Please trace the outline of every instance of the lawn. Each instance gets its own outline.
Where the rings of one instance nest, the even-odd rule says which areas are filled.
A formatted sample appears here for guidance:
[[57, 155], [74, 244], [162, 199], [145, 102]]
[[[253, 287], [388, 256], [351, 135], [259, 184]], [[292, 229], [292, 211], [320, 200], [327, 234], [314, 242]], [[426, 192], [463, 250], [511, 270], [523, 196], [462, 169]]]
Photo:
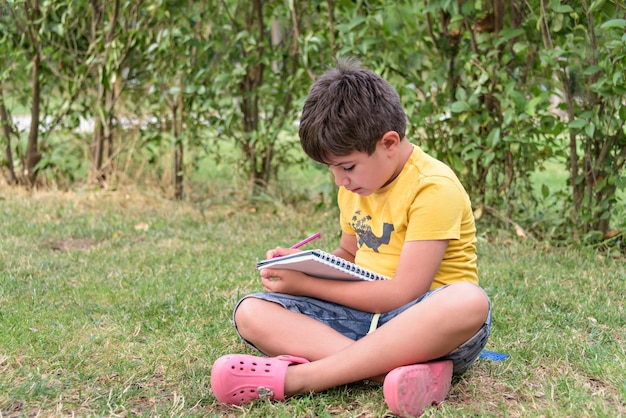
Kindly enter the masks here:
[[[0, 187], [0, 416], [112, 416], [389, 417], [380, 386], [365, 381], [313, 395], [297, 396], [284, 403], [262, 402], [238, 409], [217, 404], [208, 383], [213, 360], [228, 352], [250, 352], [237, 338], [231, 323], [231, 308], [242, 294], [260, 290], [254, 266], [270, 246], [291, 244], [319, 229], [324, 236], [314, 245], [331, 251], [338, 243], [335, 210], [323, 205], [305, 205], [303, 198], [290, 203], [272, 203], [271, 195], [253, 205], [229, 191], [231, 197], [193, 198], [180, 204], [161, 198], [157, 193], [135, 190], [27, 193]], [[571, 416], [610, 417], [626, 416], [626, 371], [625, 329], [626, 259], [597, 250], [557, 248], [505, 234], [494, 237], [482, 234], [479, 243], [481, 283], [492, 298], [494, 313], [493, 335], [486, 349], [511, 355], [505, 361], [481, 360], [467, 374], [455, 379], [451, 393], [444, 404], [428, 409], [425, 416], [438, 417], [463, 416], [551, 417]]]

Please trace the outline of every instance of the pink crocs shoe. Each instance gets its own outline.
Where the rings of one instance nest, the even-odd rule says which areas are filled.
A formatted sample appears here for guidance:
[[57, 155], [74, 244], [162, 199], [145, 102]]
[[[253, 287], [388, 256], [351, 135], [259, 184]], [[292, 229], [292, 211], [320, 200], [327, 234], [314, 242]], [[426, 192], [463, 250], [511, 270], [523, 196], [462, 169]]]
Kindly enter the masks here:
[[223, 356], [216, 360], [213, 365], [211, 375], [211, 388], [219, 402], [236, 405], [241, 405], [258, 399], [285, 400], [284, 387], [287, 368], [293, 364], [309, 363], [305, 358], [286, 355], [270, 358], [259, 357], [250, 355], [235, 354]]
[[385, 378], [383, 388], [384, 396], [387, 404], [393, 413], [402, 417], [420, 417], [426, 408], [432, 405], [441, 403], [447, 395], [451, 385], [453, 365], [451, 360], [440, 361], [399, 367], [391, 371]]

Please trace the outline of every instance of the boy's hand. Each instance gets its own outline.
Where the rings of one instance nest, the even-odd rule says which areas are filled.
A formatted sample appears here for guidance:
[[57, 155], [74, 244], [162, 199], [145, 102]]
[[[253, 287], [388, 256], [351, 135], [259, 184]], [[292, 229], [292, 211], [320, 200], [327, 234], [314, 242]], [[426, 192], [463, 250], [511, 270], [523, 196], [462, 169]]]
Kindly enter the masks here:
[[277, 247], [274, 249], [270, 250], [266, 252], [266, 259], [270, 259], [282, 256], [297, 253], [302, 251], [298, 249], [285, 248], [281, 247]]
[[280, 293], [303, 296], [306, 295], [306, 289], [311, 280], [316, 280], [301, 272], [285, 269], [270, 269], [268, 268], [260, 270], [261, 279], [265, 290], [269, 292]]

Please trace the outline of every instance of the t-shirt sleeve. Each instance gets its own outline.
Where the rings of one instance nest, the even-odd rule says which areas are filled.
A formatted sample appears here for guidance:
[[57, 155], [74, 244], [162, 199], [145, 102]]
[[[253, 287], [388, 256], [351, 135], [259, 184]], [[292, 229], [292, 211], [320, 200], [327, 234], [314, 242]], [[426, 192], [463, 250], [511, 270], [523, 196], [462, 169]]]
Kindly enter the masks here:
[[[355, 232], [349, 219], [346, 218], [347, 214], [342, 210], [340, 212], [340, 225], [342, 232], [352, 235], [355, 235]], [[340, 187], [338, 194], [338, 202], [342, 202], [345, 196], [346, 190]]]
[[433, 176], [424, 180], [417, 193], [414, 201], [409, 209], [407, 230], [405, 239], [409, 241], [424, 240], [456, 240], [460, 238], [462, 217], [466, 203], [466, 195], [455, 182], [444, 176]]

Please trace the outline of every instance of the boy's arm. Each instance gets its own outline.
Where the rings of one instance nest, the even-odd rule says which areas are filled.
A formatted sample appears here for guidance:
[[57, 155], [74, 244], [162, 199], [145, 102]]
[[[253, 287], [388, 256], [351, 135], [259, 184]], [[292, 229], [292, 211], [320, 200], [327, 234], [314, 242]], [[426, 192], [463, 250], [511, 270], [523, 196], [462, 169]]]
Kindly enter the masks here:
[[303, 293], [309, 296], [330, 301], [368, 312], [384, 313], [397, 308], [417, 298], [429, 290], [446, 250], [448, 244], [447, 240], [433, 241], [409, 241], [404, 244], [395, 277], [390, 281], [359, 282], [324, 281], [323, 285], [318, 278], [307, 283], [308, 288]]
[[331, 253], [347, 261], [354, 262], [357, 249], [357, 240], [355, 235], [351, 235], [344, 232], [342, 232], [339, 249], [338, 248]]
[[448, 247], [448, 240], [425, 240], [421, 241], [406, 241], [403, 246], [395, 277], [393, 281], [397, 283], [399, 287], [406, 288], [410, 295], [413, 296], [410, 300], [415, 299], [428, 291], [433, 282]]
[[[368, 312], [384, 313], [399, 307], [417, 298], [429, 290], [446, 250], [448, 243], [447, 239], [438, 241], [405, 241], [394, 280], [369, 282], [364, 281], [350, 282], [316, 279], [299, 272], [286, 270], [268, 269], [262, 275], [264, 279], [264, 285], [268, 291], [286, 293], [295, 295], [308, 296], [333, 302]], [[347, 254], [346, 259], [351, 256], [353, 261], [354, 257], [351, 252], [352, 247], [356, 252], [356, 237], [343, 234], [339, 248], [332, 253], [338, 255]], [[270, 280], [276, 277], [280, 280]]]

